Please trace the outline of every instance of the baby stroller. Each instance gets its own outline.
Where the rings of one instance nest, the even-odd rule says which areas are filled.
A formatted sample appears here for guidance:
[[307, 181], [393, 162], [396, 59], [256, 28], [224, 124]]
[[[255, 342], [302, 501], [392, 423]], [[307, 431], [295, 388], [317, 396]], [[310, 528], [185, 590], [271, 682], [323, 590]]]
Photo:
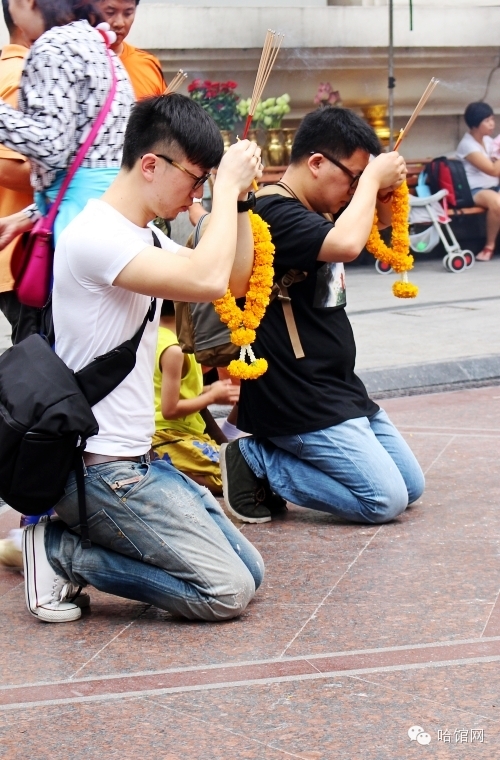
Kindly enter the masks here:
[[[457, 273], [473, 266], [475, 260], [474, 255], [470, 250], [462, 250], [452, 230], [445, 200], [448, 191], [443, 189], [434, 194], [421, 197], [410, 196], [410, 249], [417, 253], [426, 253], [432, 251], [441, 241], [446, 251], [443, 261], [444, 266], [449, 272]], [[377, 260], [375, 266], [378, 273], [385, 274], [390, 272], [391, 268]], [[426, 224], [425, 230], [418, 232], [412, 232], [412, 225], [421, 225]], [[444, 205], [440, 204], [444, 199]]]

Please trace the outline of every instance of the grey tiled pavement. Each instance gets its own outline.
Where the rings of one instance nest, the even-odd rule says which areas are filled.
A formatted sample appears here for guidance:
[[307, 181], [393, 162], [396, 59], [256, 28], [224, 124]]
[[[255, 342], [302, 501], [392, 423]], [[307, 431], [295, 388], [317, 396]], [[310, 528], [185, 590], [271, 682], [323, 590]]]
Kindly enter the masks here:
[[348, 311], [357, 343], [357, 371], [373, 394], [386, 396], [388, 391], [398, 395], [402, 391], [462, 387], [480, 382], [496, 382], [500, 377], [500, 338], [499, 317], [500, 295], [500, 256], [487, 263], [477, 263], [470, 269], [458, 274], [447, 273], [440, 260], [421, 257], [410, 274], [410, 280], [420, 287], [418, 298], [409, 300], [395, 299], [390, 288], [397, 275], [376, 275], [372, 266], [351, 268], [347, 272], [347, 289]]
[[[412, 448], [426, 474], [426, 489], [421, 499], [396, 520], [381, 526], [342, 524], [326, 515], [290, 505], [286, 515], [267, 524], [239, 526], [265, 557], [266, 579], [241, 619], [217, 625], [177, 620], [159, 609], [90, 590], [91, 608], [74, 624], [51, 626], [37, 621], [26, 612], [22, 577], [0, 567], [0, 757], [11, 760], [284, 760], [408, 760], [427, 757], [442, 760], [499, 760], [500, 600], [498, 573], [500, 550], [500, 388], [494, 387], [500, 344], [497, 313], [500, 260], [458, 275], [446, 274], [439, 261], [423, 259], [411, 276], [422, 290], [416, 303], [397, 302], [390, 293], [391, 277], [377, 276], [371, 267], [350, 269], [347, 276], [349, 309], [358, 345], [358, 369], [373, 390], [405, 384], [406, 391], [466, 381], [474, 374], [486, 387], [385, 399], [384, 406]], [[0, 505], [0, 538], [19, 522], [17, 513]], [[409, 739], [411, 726], [421, 726], [430, 745]], [[1, 324], [2, 346], [8, 345], [8, 329]]]

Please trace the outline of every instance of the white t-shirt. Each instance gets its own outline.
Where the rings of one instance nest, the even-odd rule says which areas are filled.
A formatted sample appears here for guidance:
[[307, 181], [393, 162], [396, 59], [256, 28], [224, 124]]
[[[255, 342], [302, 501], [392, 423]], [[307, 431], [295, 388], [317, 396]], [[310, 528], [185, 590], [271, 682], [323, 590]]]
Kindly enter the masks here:
[[499, 184], [499, 178], [489, 175], [475, 167], [466, 158], [467, 155], [476, 152], [482, 153], [486, 157], [491, 160], [494, 150], [494, 142], [492, 138], [488, 136], [483, 137], [484, 146], [477, 142], [469, 132], [464, 135], [457, 148], [456, 155], [458, 159], [462, 160], [471, 190], [478, 188], [484, 189], [494, 187]]
[[[144, 319], [150, 304], [150, 298], [112, 285], [113, 281], [129, 262], [147, 246], [154, 245], [151, 229], [138, 227], [102, 200], [90, 200], [83, 211], [70, 223], [60, 236], [54, 258], [53, 316], [56, 339], [55, 351], [69, 367], [76, 371], [133, 336]], [[87, 442], [87, 451], [100, 454], [131, 456], [143, 455], [149, 450], [154, 429], [154, 407], [153, 376], [158, 326], [161, 304], [158, 300], [154, 322], [148, 322], [139, 347], [135, 367], [117, 388], [92, 408], [99, 425], [99, 433]], [[162, 234], [158, 234], [162, 247], [176, 253], [180, 246]]]

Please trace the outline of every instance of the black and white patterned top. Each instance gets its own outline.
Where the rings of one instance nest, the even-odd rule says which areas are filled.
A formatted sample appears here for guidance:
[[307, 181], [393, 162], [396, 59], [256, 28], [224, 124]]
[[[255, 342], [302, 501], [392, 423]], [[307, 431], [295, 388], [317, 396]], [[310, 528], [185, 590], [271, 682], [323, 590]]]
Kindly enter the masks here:
[[[0, 101], [0, 142], [30, 158], [32, 165], [32, 186], [39, 191], [47, 188], [54, 182], [57, 172], [69, 166], [79, 147], [84, 141], [94, 120], [105, 101], [111, 86], [111, 70], [103, 38], [87, 21], [82, 20], [48, 30], [34, 43], [26, 60], [19, 91], [19, 111]], [[110, 50], [115, 66], [117, 81], [117, 90], [111, 109], [94, 142], [81, 165], [88, 168], [111, 168], [120, 166], [125, 129], [134, 97], [132, 88], [125, 69], [115, 54]]]

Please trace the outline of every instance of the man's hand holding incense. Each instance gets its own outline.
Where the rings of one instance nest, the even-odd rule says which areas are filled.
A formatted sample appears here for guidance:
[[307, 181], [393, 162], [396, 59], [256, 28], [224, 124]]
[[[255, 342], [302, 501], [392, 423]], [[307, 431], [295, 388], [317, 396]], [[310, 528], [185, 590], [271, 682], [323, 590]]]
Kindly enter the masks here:
[[255, 143], [248, 140], [242, 140], [232, 145], [224, 155], [218, 169], [214, 189], [229, 184], [234, 187], [235, 184], [238, 189], [238, 194], [243, 194], [247, 193], [251, 186], [254, 179], [260, 179], [262, 176], [263, 166], [261, 160], [261, 148]]
[[[377, 193], [377, 213], [379, 222], [378, 227], [382, 229], [390, 225], [392, 217], [391, 203], [393, 192], [396, 188], [400, 187], [406, 178], [406, 164], [403, 158], [396, 151], [386, 154], [380, 154], [377, 158], [372, 161], [370, 165], [375, 163], [381, 158], [391, 157], [388, 161], [384, 161], [385, 167], [378, 167], [381, 171], [385, 171], [387, 179], [383, 181]], [[391, 175], [391, 171], [394, 182], [387, 181]]]
[[370, 161], [364, 173], [371, 176], [378, 182], [379, 188], [378, 194], [380, 195], [384, 192], [389, 192], [402, 184], [406, 177], [406, 164], [404, 158], [395, 151], [388, 153], [382, 153]]

